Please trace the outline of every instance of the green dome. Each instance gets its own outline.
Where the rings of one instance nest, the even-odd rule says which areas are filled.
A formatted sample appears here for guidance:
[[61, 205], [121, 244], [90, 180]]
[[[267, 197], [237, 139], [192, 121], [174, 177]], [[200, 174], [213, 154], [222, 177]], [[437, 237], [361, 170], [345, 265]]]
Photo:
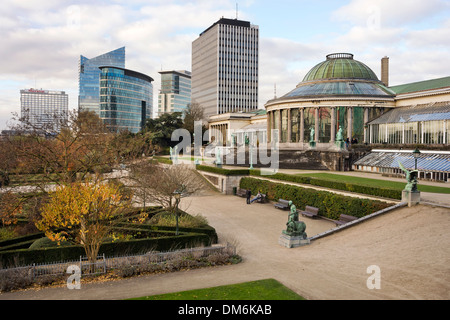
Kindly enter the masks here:
[[369, 67], [362, 63], [353, 59], [353, 54], [343, 53], [328, 54], [325, 61], [320, 63], [311, 69], [305, 77], [303, 82], [312, 81], [331, 79], [359, 79], [364, 80], [379, 81], [379, 80], [373, 71]]

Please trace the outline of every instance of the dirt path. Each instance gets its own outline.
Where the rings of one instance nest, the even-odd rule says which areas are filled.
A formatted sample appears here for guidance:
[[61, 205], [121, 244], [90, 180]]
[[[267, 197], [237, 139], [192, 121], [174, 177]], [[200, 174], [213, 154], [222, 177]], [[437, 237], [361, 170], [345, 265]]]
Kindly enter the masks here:
[[[154, 275], [104, 283], [82, 284], [81, 290], [69, 290], [65, 288], [50, 288], [37, 291], [32, 290], [1, 294], [0, 299], [120, 299], [229, 284], [268, 278], [274, 278], [306, 298], [315, 299], [450, 299], [450, 209], [422, 205], [411, 208], [403, 208], [370, 220], [338, 233], [312, 242], [309, 246], [292, 249], [281, 247], [277, 242], [287, 220], [287, 212], [275, 209], [272, 204], [245, 204], [245, 199], [216, 193], [185, 199], [183, 205], [190, 214], [202, 214], [217, 231], [221, 242], [228, 241], [235, 243], [244, 260], [238, 265], [194, 270], [168, 274]], [[302, 218], [307, 226], [306, 232], [311, 236], [333, 228], [334, 224], [327, 221]], [[369, 290], [367, 286], [367, 267], [377, 265], [381, 271], [381, 289]]]

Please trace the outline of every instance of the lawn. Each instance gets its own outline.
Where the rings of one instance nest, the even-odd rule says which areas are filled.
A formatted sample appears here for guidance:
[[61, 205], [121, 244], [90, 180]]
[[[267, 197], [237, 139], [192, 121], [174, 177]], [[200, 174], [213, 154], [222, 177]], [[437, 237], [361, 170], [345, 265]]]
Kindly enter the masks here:
[[273, 279], [265, 279], [267, 280], [262, 280], [243, 283], [196, 290], [178, 292], [160, 295], [148, 296], [132, 299], [130, 300], [305, 300], [305, 299], [283, 285], [279, 282]]
[[[300, 176], [306, 176], [319, 179], [349, 183], [375, 187], [388, 188], [399, 190], [403, 190], [405, 188], [406, 182], [400, 182], [359, 177], [350, 176], [338, 174], [326, 173], [309, 173], [307, 174], [297, 174]], [[439, 193], [450, 194], [450, 187], [445, 187], [422, 185], [419, 179], [418, 190], [424, 192]]]

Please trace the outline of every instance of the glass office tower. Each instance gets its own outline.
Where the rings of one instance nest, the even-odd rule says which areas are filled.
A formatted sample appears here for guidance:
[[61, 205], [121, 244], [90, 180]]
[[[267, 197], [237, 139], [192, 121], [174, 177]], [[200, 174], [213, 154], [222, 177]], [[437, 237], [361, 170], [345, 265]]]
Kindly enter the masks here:
[[158, 116], [159, 116], [165, 113], [182, 112], [186, 110], [189, 103], [191, 103], [191, 73], [188, 71], [161, 71], [161, 89], [158, 101]]
[[133, 133], [137, 133], [144, 127], [146, 119], [151, 118], [153, 110], [153, 91], [152, 78], [144, 74], [135, 71], [109, 66], [99, 67], [101, 71], [100, 76], [100, 109], [99, 113], [100, 117], [111, 131], [117, 132], [127, 130]]
[[79, 111], [93, 111], [99, 114], [99, 93], [100, 71], [99, 67], [104, 66], [110, 66], [122, 68], [125, 68], [125, 47], [123, 47], [91, 59], [89, 59], [83, 56], [80, 56], [79, 67]]

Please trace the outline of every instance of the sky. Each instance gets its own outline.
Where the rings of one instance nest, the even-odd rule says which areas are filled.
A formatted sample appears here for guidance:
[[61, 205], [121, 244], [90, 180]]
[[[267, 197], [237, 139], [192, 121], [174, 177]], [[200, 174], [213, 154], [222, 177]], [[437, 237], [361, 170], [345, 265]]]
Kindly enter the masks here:
[[450, 0], [317, 0], [313, 1], [293, 0], [189, 0], [83, 0], [77, 1], [65, 0], [3, 0], [0, 9], [0, 130], [8, 129], [13, 113], [20, 113], [20, 90], [30, 88], [65, 91], [69, 96], [69, 109], [76, 109], [78, 101], [78, 66], [80, 55], [92, 58], [121, 47], [126, 46], [126, 68], [146, 74], [154, 78], [154, 111], [157, 106], [161, 70], [191, 70], [191, 45], [198, 35], [221, 18], [238, 18], [258, 26], [260, 31], [259, 92], [259, 107], [264, 109], [264, 104], [275, 96], [279, 97], [294, 89], [312, 67], [325, 60], [327, 54], [340, 52], [353, 53], [355, 59], [368, 65], [380, 78], [381, 60], [386, 55], [390, 60], [390, 86], [450, 76]]

